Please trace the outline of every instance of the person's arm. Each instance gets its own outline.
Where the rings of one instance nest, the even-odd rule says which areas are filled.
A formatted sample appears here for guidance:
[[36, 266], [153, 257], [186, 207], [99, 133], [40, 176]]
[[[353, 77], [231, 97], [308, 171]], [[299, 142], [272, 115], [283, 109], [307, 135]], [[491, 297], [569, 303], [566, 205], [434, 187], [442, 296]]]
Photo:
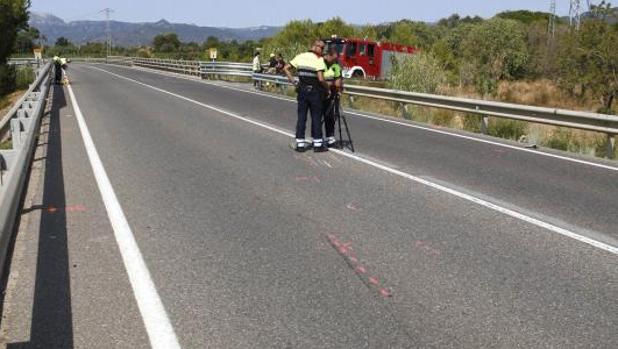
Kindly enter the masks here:
[[341, 78], [337, 78], [334, 83], [336, 88], [337, 92], [342, 92], [343, 88], [343, 79]]
[[324, 73], [323, 71], [319, 71], [317, 72], [318, 76], [318, 79], [320, 83], [328, 93], [330, 96], [330, 88], [329, 84], [324, 78]]
[[291, 64], [286, 64], [283, 69], [285, 74], [290, 82], [295, 85], [296, 85], [296, 83], [292, 74], [291, 69], [293, 68]]

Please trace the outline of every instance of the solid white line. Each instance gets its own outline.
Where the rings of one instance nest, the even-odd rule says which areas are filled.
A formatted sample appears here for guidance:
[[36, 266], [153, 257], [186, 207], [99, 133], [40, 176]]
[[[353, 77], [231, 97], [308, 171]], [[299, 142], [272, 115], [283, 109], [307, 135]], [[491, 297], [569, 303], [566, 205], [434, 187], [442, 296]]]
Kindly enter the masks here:
[[[370, 119], [422, 130], [439, 134], [446, 135], [468, 140], [497, 146], [519, 151], [525, 152], [536, 155], [549, 157], [576, 163], [614, 171], [618, 171], [618, 167], [594, 162], [561, 155], [554, 154], [499, 142], [447, 131], [437, 129], [425, 126], [417, 125], [412, 123], [404, 122], [357, 112], [346, 109], [343, 113]], [[149, 72], [156, 74], [168, 76], [187, 80], [227, 89], [266, 97], [289, 102], [296, 103], [293, 99], [277, 96], [267, 93], [248, 90], [202, 80], [193, 79], [175, 74], [168, 74], [151, 69], [138, 69], [123, 66], [123, 68]]]
[[[331, 152], [357, 161], [418, 183], [455, 196], [509, 216], [526, 222], [587, 244], [614, 254], [618, 255], [618, 247], [610, 245], [605, 243], [537, 219], [479, 198], [444, 186], [407, 173], [383, 165], [356, 155], [332, 148]], [[91, 69], [96, 69], [111, 75], [172, 96], [220, 113], [289, 137], [295, 137], [292, 133], [285, 131], [239, 115], [183, 96], [154, 86], [149, 85], [127, 77], [94, 67]]]
[[129, 278], [152, 348], [161, 349], [173, 349], [180, 348], [178, 340], [151, 277], [133, 234], [101, 161], [70, 84], [68, 90], [87, 154], [100, 192]]

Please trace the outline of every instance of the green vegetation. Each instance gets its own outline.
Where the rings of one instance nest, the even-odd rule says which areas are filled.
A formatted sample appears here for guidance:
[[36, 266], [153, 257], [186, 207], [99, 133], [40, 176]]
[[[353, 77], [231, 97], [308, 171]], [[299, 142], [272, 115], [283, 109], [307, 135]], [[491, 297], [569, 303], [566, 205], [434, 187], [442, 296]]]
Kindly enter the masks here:
[[18, 31], [27, 27], [28, 14], [27, 11], [30, 5], [30, 1], [24, 0], [0, 0], [0, 91], [0, 97], [1, 97], [15, 90], [16, 86], [15, 80], [16, 76], [15, 68], [6, 64], [8, 57], [13, 53]]
[[398, 64], [394, 66], [389, 87], [399, 90], [412, 91], [424, 93], [436, 93], [440, 87], [446, 82], [446, 75], [439, 61], [430, 53], [421, 52], [402, 60]]

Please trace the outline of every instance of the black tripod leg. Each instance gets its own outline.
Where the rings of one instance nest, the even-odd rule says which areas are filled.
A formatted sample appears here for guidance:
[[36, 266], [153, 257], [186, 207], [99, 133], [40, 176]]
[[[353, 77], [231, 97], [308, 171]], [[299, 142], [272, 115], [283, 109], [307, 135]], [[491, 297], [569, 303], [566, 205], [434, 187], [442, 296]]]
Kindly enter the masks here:
[[342, 130], [341, 122], [341, 118], [337, 113], [337, 122], [338, 126], [339, 140], [341, 148], [343, 149], [343, 145]]
[[352, 152], [356, 152], [355, 151], [353, 143], [349, 129], [346, 118], [342, 115], [340, 117], [341, 120], [342, 118], [345, 126], [346, 132], [349, 142], [349, 147]]

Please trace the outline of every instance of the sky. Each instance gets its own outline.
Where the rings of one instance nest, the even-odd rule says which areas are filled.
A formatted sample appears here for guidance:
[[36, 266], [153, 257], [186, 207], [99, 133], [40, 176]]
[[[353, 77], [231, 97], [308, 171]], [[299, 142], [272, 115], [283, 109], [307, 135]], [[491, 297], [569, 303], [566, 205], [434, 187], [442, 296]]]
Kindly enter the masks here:
[[[31, 11], [51, 13], [67, 21], [80, 20], [103, 20], [105, 15], [97, 12], [105, 8], [113, 9], [112, 19], [129, 22], [152, 22], [165, 19], [171, 22], [190, 23], [205, 26], [232, 27], [248, 27], [264, 25], [281, 25], [293, 19], [311, 19], [318, 22], [338, 15], [347, 22], [357, 24], [376, 24], [405, 18], [415, 20], [432, 22], [455, 13], [462, 15], [479, 15], [483, 17], [490, 17], [504, 10], [524, 9], [538, 11], [548, 11], [550, 0], [444, 0], [438, 1], [424, 0], [310, 0], [306, 2], [299, 0], [260, 0], [247, 1], [225, 0], [221, 1], [203, 0], [95, 0], [81, 1], [77, 0], [32, 0]], [[556, 0], [558, 15], [568, 15], [569, 0]]]

